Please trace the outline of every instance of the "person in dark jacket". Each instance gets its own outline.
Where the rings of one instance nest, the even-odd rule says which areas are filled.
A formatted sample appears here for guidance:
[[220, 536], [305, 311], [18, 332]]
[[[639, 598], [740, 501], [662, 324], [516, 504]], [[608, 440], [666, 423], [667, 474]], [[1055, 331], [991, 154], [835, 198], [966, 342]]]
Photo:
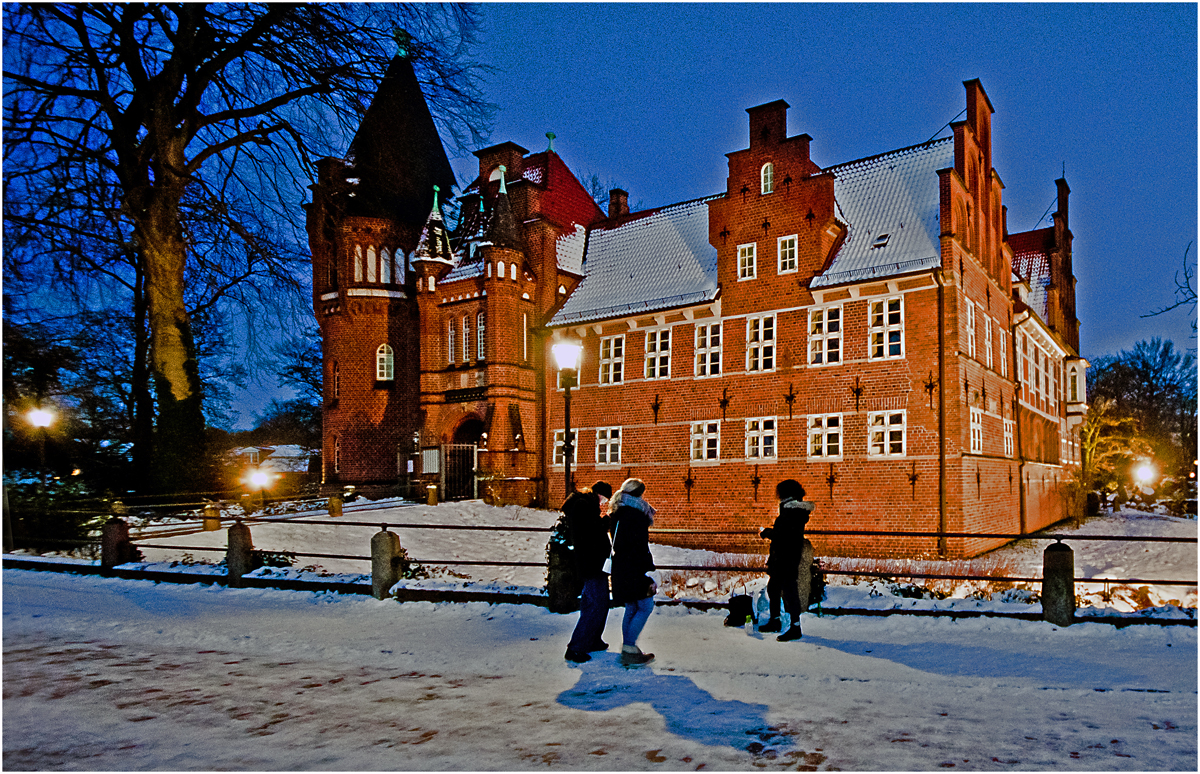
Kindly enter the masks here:
[[575, 575], [582, 580], [582, 592], [580, 604], [580, 617], [566, 650], [565, 659], [575, 663], [583, 663], [590, 660], [590, 652], [606, 650], [608, 645], [601, 639], [610, 603], [608, 576], [603, 569], [610, 554], [609, 518], [603, 513], [601, 499], [606, 500], [612, 496], [612, 487], [604, 481], [597, 481], [589, 489], [573, 492], [564, 503], [561, 509], [566, 520], [573, 548], [571, 553]]
[[650, 662], [655, 656], [651, 653], [643, 653], [637, 645], [637, 640], [654, 608], [654, 596], [658, 585], [649, 574], [656, 569], [649, 549], [648, 530], [652, 523], [655, 510], [643, 497], [646, 485], [638, 479], [630, 478], [625, 481], [608, 505], [613, 533], [612, 587], [614, 601], [625, 605], [622, 627], [622, 647], [620, 661], [624, 666], [639, 666]]
[[789, 641], [801, 638], [800, 616], [802, 611], [797, 585], [803, 553], [804, 529], [815, 506], [812, 502], [802, 501], [806, 491], [799, 482], [788, 478], [776, 485], [776, 495], [779, 500], [779, 514], [772, 527], [760, 529], [760, 537], [771, 541], [767, 565], [769, 579], [767, 589], [770, 607], [770, 620], [759, 629], [763, 632], [777, 632], [781, 631], [780, 608], [781, 599], [791, 621], [789, 629], [778, 637], [777, 641]]

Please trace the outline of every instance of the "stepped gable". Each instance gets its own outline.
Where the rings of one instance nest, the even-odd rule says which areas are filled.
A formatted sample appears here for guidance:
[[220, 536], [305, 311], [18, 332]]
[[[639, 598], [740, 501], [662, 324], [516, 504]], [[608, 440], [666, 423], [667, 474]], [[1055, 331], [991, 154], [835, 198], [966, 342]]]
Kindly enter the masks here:
[[411, 63], [407, 58], [398, 55], [392, 61], [376, 93], [350, 146], [348, 154], [359, 182], [353, 195], [350, 211], [355, 215], [392, 218], [416, 230], [426, 219], [432, 203], [432, 185], [439, 185], [444, 195], [449, 195], [455, 183], [455, 178]]
[[[719, 197], [713, 196], [648, 211], [612, 227], [598, 226], [587, 233], [582, 262], [583, 280], [551, 320], [550, 326], [562, 326], [703, 303], [717, 297], [717, 251], [708, 241], [708, 202]], [[578, 250], [582, 234], [578, 231], [559, 240], [559, 264], [572, 263], [573, 251]]]
[[830, 167], [824, 171], [835, 174], [834, 194], [839, 219], [848, 226], [848, 236], [827, 268], [812, 280], [810, 287], [824, 287], [925, 270], [940, 265], [940, 195], [938, 170], [952, 167], [954, 162], [954, 138], [945, 138]]

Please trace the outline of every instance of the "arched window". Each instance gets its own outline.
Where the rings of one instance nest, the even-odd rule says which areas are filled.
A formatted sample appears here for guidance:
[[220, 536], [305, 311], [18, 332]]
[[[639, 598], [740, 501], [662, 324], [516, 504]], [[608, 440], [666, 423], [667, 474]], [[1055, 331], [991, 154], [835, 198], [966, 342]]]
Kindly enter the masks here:
[[389, 284], [392, 282], [391, 271], [391, 255], [389, 249], [385, 247], [381, 249], [380, 272], [380, 282], [384, 284]]
[[376, 379], [379, 381], [390, 381], [394, 379], [394, 353], [391, 347], [386, 343], [381, 345], [377, 348], [376, 355]]
[[354, 252], [354, 282], [362, 282], [363, 278], [362, 251], [362, 247], [356, 244]]
[[368, 246], [366, 253], [366, 272], [367, 282], [375, 283], [377, 275], [377, 258], [376, 251], [374, 246]]
[[772, 193], [774, 189], [774, 181], [773, 164], [769, 162], [762, 166], [760, 173], [761, 181], [761, 194], [767, 194]]
[[479, 312], [476, 317], [477, 328], [476, 335], [476, 354], [477, 360], [485, 360], [485, 313]]
[[497, 261], [497, 273], [500, 280], [504, 279], [505, 266], [504, 261]]
[[515, 263], [512, 263], [510, 267], [510, 278], [513, 282], [517, 280], [517, 267]]
[[392, 274], [394, 284], [404, 284], [406, 281], [406, 265], [404, 252], [398, 248], [393, 252], [393, 262], [394, 266]]

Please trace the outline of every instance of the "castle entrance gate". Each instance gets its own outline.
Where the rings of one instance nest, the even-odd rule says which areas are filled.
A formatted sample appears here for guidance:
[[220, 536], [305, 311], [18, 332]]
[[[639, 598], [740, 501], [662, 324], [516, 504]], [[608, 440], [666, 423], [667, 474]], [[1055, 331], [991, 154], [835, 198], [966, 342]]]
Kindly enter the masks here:
[[477, 446], [473, 444], [443, 444], [442, 489], [445, 500], [454, 500], [473, 499], [477, 497], [475, 475], [477, 464]]

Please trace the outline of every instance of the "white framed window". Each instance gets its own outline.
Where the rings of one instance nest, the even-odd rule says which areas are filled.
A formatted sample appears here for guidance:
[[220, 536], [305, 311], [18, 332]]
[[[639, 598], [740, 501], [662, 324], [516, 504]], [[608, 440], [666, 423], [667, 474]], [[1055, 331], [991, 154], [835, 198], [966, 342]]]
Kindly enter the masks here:
[[719, 376], [721, 372], [721, 355], [722, 323], [699, 324], [695, 325], [694, 376], [701, 377]]
[[384, 343], [377, 348], [376, 357], [376, 379], [380, 381], [389, 381], [394, 380], [394, 353], [392, 348], [388, 344]]
[[970, 435], [970, 449], [971, 453], [982, 453], [983, 449], [983, 409], [971, 408], [969, 421]]
[[1043, 396], [1043, 380], [1042, 353], [1040, 348], [1035, 344], [1033, 347], [1033, 360], [1034, 364], [1033, 383], [1033, 393], [1036, 399]]
[[883, 457], [904, 456], [906, 452], [906, 411], [895, 411], [873, 412], [868, 414], [868, 452], [870, 457]]
[[621, 461], [621, 427], [610, 427], [606, 428], [598, 428], [596, 438], [596, 465], [619, 465]]
[[760, 189], [762, 194], [769, 194], [773, 192], [774, 188], [774, 172], [773, 163], [769, 162], [762, 166], [760, 173]]
[[610, 384], [618, 384], [623, 382], [623, 368], [624, 334], [601, 338], [599, 346], [599, 384], [603, 385]]
[[366, 251], [366, 276], [367, 282], [374, 283], [376, 279], [377, 258], [374, 246], [369, 246]]
[[665, 379], [670, 377], [671, 328], [652, 330], [646, 332], [645, 347], [644, 376], [647, 379]]
[[746, 371], [773, 371], [775, 367], [774, 351], [776, 342], [775, 315], [771, 314], [747, 318], [747, 338]]
[[462, 319], [462, 362], [467, 363], [470, 359], [471, 324], [469, 317], [465, 316]]
[[447, 332], [447, 343], [448, 363], [452, 364], [455, 363], [456, 351], [456, 320], [450, 319], [448, 323]]
[[1060, 382], [1059, 373], [1060, 363], [1056, 360], [1051, 360], [1048, 356], [1047, 363], [1048, 388], [1047, 392], [1049, 399], [1049, 405], [1050, 413], [1057, 414], [1057, 410], [1059, 399], [1059, 388]]
[[392, 263], [391, 254], [388, 248], [384, 247], [380, 253], [380, 282], [384, 284], [392, 284]]
[[976, 356], [976, 317], [975, 304], [967, 299], [966, 318], [966, 323], [968, 342], [968, 355], [973, 358]]
[[812, 458], [836, 458], [842, 456], [842, 433], [843, 421], [842, 414], [809, 415], [807, 420], [808, 432], [808, 456]]
[[336, 473], [340, 472], [340, 438], [335, 436], [333, 446], [333, 472]]
[[1071, 367], [1070, 371], [1069, 382], [1069, 401], [1073, 403], [1075, 402], [1079, 402], [1079, 382], [1077, 369]]
[[1004, 453], [1006, 457], [1014, 457], [1014, 451], [1015, 421], [1008, 419], [1003, 419], [1003, 433]]
[[712, 421], [696, 422], [691, 424], [691, 459], [696, 461], [711, 460], [719, 459], [720, 437], [720, 421]]
[[358, 283], [363, 281], [363, 255], [361, 245], [356, 245], [354, 249], [354, 281]]
[[892, 359], [904, 357], [904, 317], [902, 296], [871, 301], [869, 305], [869, 336], [870, 340], [869, 355], [870, 359]]
[[993, 356], [993, 328], [991, 318], [985, 315], [984, 320], [984, 329], [985, 335], [984, 339], [985, 353], [985, 362], [988, 368], [992, 368], [994, 363]]
[[997, 326], [998, 352], [1001, 376], [1008, 377], [1007, 335], [1004, 330]]
[[[556, 430], [554, 436], [553, 465], [558, 466], [565, 465], [565, 443], [566, 435], [565, 430]], [[577, 432], [572, 429], [571, 435], [573, 446], [577, 438]], [[572, 460], [576, 461], [578, 457], [578, 453], [573, 451]]]
[[478, 360], [485, 360], [485, 344], [486, 320], [484, 311], [476, 314], [476, 355]]
[[796, 272], [798, 268], [797, 234], [781, 237], [777, 241], [777, 273], [782, 274]]
[[841, 304], [833, 306], [811, 309], [809, 313], [809, 365], [840, 364], [842, 333], [841, 329], [842, 313]]
[[515, 281], [517, 280], [517, 272], [518, 268], [515, 263], [510, 264], [510, 280]]
[[742, 281], [756, 278], [757, 269], [756, 260], [756, 244], [751, 243], [749, 244], [743, 244], [738, 246], [738, 280]]
[[777, 456], [777, 422], [775, 417], [749, 418], [745, 423], [745, 456], [749, 459], [759, 459], [774, 460]]

